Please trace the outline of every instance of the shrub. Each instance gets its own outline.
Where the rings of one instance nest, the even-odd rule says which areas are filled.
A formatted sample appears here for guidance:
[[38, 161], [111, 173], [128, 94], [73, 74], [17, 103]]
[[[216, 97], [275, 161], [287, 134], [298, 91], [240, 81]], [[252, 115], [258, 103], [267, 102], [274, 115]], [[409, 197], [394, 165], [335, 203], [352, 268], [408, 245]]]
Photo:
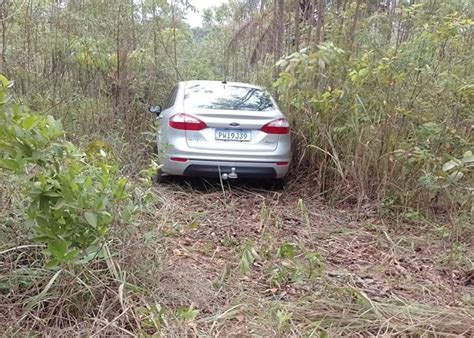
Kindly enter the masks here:
[[472, 49], [468, 48], [472, 39], [472, 20], [462, 12], [462, 5], [448, 2], [439, 5], [435, 11], [425, 4], [407, 5], [395, 13], [400, 24], [410, 28], [402, 41], [380, 35], [377, 46], [372, 45], [364, 34], [382, 34], [377, 14], [364, 18], [360, 24], [367, 28], [356, 35], [357, 49], [349, 42], [341, 40], [337, 29], [327, 26], [326, 40], [316, 48], [306, 48], [285, 58], [278, 63], [281, 72], [274, 86], [281, 95], [282, 108], [290, 113], [296, 135], [298, 163], [304, 168], [317, 175], [322, 192], [332, 191], [337, 198], [351, 196], [358, 201], [393, 199], [394, 205], [426, 208], [440, 192], [435, 193], [420, 182], [420, 178], [429, 175], [439, 176], [445, 162], [453, 158], [461, 158], [465, 152], [472, 151], [473, 142], [472, 123], [472, 78], [469, 74], [472, 66]]
[[64, 132], [59, 121], [50, 116], [29, 113], [26, 108], [10, 101], [7, 95], [10, 83], [5, 77], [0, 76], [0, 144], [0, 167], [9, 175], [14, 175], [21, 178], [22, 184], [19, 188], [27, 204], [24, 225], [32, 230], [34, 240], [45, 244], [49, 267], [64, 263], [83, 261], [94, 257], [108, 232], [110, 223], [120, 219], [123, 211], [127, 211], [128, 216], [130, 208], [124, 208], [127, 202], [126, 179], [118, 176], [116, 166], [107, 151], [107, 147], [98, 143], [88, 147], [86, 152], [81, 151], [72, 144], [64, 139]]

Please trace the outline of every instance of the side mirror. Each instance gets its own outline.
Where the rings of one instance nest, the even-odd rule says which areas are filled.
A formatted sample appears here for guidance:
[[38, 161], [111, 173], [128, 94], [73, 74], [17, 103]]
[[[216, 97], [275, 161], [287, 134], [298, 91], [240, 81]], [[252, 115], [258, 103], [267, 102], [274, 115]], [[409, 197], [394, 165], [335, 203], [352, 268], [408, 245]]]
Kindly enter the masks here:
[[162, 111], [162, 107], [159, 105], [150, 105], [148, 109], [149, 112], [153, 114], [159, 115]]

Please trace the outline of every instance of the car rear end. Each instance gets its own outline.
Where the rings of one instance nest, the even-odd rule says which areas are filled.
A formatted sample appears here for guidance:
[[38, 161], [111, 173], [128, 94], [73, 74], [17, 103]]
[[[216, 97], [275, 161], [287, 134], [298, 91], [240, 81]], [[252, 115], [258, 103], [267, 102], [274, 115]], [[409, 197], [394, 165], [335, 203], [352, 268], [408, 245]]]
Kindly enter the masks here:
[[260, 88], [244, 84], [207, 81], [191, 81], [183, 83], [175, 109], [167, 117], [168, 141], [169, 147], [163, 160], [163, 172], [170, 175], [233, 178], [260, 178], [264, 179], [281, 178], [286, 175], [291, 158], [291, 148], [290, 131], [288, 123], [269, 94]]

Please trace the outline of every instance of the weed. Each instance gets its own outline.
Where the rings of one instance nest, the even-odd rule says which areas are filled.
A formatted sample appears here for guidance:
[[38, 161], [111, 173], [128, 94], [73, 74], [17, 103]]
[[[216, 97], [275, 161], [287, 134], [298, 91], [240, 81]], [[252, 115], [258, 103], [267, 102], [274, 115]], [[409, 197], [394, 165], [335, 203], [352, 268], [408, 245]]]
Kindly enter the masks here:
[[275, 315], [278, 325], [279, 330], [285, 329], [290, 325], [293, 314], [287, 310], [285, 309], [277, 309], [275, 313]]
[[276, 287], [280, 288], [290, 283], [312, 282], [318, 278], [324, 277], [325, 269], [325, 265], [322, 258], [319, 253], [313, 252], [304, 253], [303, 257], [299, 256], [295, 256], [294, 248], [286, 243], [278, 249], [277, 256], [284, 258], [270, 269], [267, 273], [267, 282], [270, 287]]
[[300, 198], [297, 203], [297, 207], [300, 212], [303, 223], [306, 227], [308, 231], [309, 231], [311, 224], [311, 223], [308, 211], [302, 199]]
[[451, 248], [448, 252], [444, 252], [439, 255], [437, 260], [440, 264], [452, 266], [452, 265], [459, 266], [463, 266], [469, 269], [474, 266], [474, 262], [470, 261], [468, 254], [468, 250], [465, 243], [453, 243]]
[[164, 312], [160, 304], [146, 304], [145, 306], [137, 308], [137, 314], [140, 326], [144, 332], [153, 334], [161, 332], [162, 323], [164, 315]]
[[222, 240], [221, 242], [223, 246], [229, 248], [234, 247], [238, 245], [238, 241], [232, 236], [228, 234], [226, 234]]
[[245, 274], [250, 271], [251, 268], [253, 264], [256, 260], [260, 258], [257, 252], [254, 247], [251, 246], [251, 243], [245, 243], [241, 248], [241, 257], [238, 265], [239, 269], [242, 274]]
[[295, 255], [295, 247], [287, 242], [284, 242], [278, 249], [277, 256], [283, 258], [293, 258]]
[[186, 306], [188, 307], [183, 307], [179, 308], [176, 312], [177, 317], [184, 320], [194, 320], [199, 314], [199, 310], [193, 308], [193, 306]]

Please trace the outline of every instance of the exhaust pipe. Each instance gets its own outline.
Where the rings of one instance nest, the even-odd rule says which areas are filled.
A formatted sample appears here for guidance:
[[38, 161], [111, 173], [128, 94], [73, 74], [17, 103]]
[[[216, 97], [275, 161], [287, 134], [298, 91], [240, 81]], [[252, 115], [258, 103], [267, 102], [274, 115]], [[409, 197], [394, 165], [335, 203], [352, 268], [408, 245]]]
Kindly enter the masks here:
[[222, 180], [233, 179], [237, 179], [238, 177], [237, 173], [235, 172], [235, 168], [231, 168], [231, 172], [229, 173], [223, 173], [221, 176]]

